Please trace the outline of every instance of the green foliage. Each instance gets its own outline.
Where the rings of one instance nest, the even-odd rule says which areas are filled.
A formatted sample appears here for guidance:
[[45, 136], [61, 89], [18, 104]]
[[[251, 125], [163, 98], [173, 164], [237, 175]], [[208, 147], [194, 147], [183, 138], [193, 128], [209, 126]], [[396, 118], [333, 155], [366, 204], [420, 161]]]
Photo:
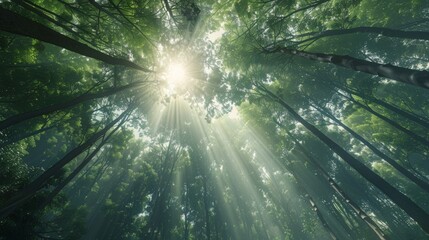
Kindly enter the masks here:
[[[76, 99], [139, 81], [144, 82], [137, 87], [79, 103], [11, 125], [0, 131], [0, 207], [10, 206], [10, 199], [26, 194], [25, 188], [36, 182], [71, 153], [78, 152], [65, 165], [61, 165], [42, 185], [9, 215], [0, 219], [1, 239], [329, 239], [376, 239], [377, 227], [390, 239], [428, 238], [417, 223], [385, 195], [386, 189], [378, 189], [332, 151], [327, 144], [312, 134], [282, 102], [287, 103], [302, 118], [418, 205], [417, 212], [429, 212], [429, 194], [370, 149], [371, 144], [418, 178], [429, 182], [428, 147], [401, 129], [376, 116], [375, 112], [428, 141], [429, 111], [427, 90], [327, 64], [275, 51], [276, 46], [321, 53], [347, 55], [369, 61], [425, 71], [429, 57], [427, 41], [360, 32], [351, 34], [317, 37], [327, 30], [340, 30], [358, 27], [385, 27], [407, 31], [426, 31], [429, 5], [423, 0], [385, 2], [372, 0], [340, 0], [320, 1], [286, 0], [251, 1], [245, 0], [197, 1], [190, 0], [140, 1], [72, 1], [38, 0], [0, 3], [1, 7], [11, 10], [103, 53], [147, 66], [157, 72], [144, 73], [87, 58], [39, 40], [0, 32], [0, 122], [23, 113], [30, 113], [58, 103], [69, 103]], [[183, 62], [187, 69], [187, 81], [173, 91], [167, 88], [162, 71], [175, 61]], [[126, 109], [133, 109], [87, 148], [78, 150], [80, 145], [91, 139]], [[366, 141], [361, 141], [332, 119], [337, 119]], [[369, 220], [378, 226], [370, 226]]]

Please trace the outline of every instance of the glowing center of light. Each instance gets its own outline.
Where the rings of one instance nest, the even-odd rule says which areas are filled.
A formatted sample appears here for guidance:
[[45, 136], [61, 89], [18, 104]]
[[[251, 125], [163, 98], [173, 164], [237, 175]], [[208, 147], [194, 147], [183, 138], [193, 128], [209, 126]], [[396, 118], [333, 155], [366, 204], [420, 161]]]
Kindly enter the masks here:
[[166, 73], [166, 80], [169, 88], [174, 88], [182, 84], [186, 81], [186, 70], [184, 66], [182, 64], [178, 63], [171, 63], [168, 67]]

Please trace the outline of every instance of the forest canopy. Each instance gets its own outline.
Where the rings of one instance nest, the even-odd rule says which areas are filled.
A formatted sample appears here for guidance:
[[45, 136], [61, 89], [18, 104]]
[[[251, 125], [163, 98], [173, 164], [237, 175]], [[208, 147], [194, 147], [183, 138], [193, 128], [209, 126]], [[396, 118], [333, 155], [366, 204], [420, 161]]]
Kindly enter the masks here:
[[0, 0], [0, 239], [328, 239], [429, 239], [429, 1], [423, 0], [196, 0]]

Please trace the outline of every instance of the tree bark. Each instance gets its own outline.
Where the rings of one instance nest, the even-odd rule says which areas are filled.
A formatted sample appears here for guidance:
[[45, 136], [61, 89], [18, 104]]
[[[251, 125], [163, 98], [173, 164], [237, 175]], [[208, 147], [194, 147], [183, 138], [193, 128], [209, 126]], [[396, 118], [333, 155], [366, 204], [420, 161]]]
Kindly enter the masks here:
[[429, 214], [409, 198], [394, 187], [355, 158], [340, 146], [303, 118], [291, 107], [282, 99], [267, 89], [263, 86], [258, 84], [256, 87], [270, 98], [285, 108], [293, 118], [300, 123], [345, 161], [363, 177], [371, 183], [392, 200], [395, 204], [406, 212], [411, 218], [415, 220], [424, 231], [429, 234]]
[[356, 104], [367, 111], [381, 119], [395, 128], [411, 137], [413, 139], [421, 143], [425, 146], [429, 146], [429, 141], [422, 137], [407, 129], [396, 122], [386, 117], [375, 111], [369, 107], [359, 102], [352, 98], [342, 95], [344, 94], [338, 93], [341, 95], [352, 102]]
[[62, 181], [58, 184], [53, 191], [49, 193], [47, 197], [39, 207], [41, 209], [43, 209], [52, 202], [52, 201], [61, 191], [73, 178], [77, 176], [80, 172], [91, 160], [99, 151], [104, 144], [105, 144], [105, 140], [103, 140], [103, 142], [99, 144], [96, 149], [81, 162], [77, 168], [73, 170], [74, 171]]
[[292, 174], [296, 180], [297, 182], [297, 189], [301, 191], [304, 196], [308, 201], [311, 207], [311, 208], [316, 214], [321, 223], [324, 228], [329, 234], [332, 239], [332, 240], [336, 240], [339, 239], [337, 235], [329, 225], [325, 218], [319, 209], [319, 208], [314, 200], [304, 187], [304, 185], [301, 180], [299, 174], [296, 173], [291, 165], [292, 164], [288, 164], [288, 169]]
[[391, 104], [379, 99], [375, 98], [375, 97], [352, 90], [350, 88], [341, 86], [343, 87], [338, 87], [350, 94], [358, 96], [363, 99], [368, 100], [381, 106], [387, 109], [416, 123], [424, 127], [429, 129], [429, 123], [420, 116], [417, 115], [403, 110]]
[[424, 88], [429, 88], [429, 71], [423, 71], [394, 66], [390, 64], [381, 64], [369, 61], [359, 59], [346, 55], [340, 55], [319, 53], [315, 53], [297, 50], [284, 47], [276, 47], [271, 50], [267, 50], [268, 53], [274, 53], [278, 52], [293, 56], [298, 56], [310, 60], [329, 63], [346, 68], [356, 71], [376, 75], [409, 84]]
[[277, 21], [280, 22], [299, 12], [304, 11], [308, 9], [316, 7], [326, 2], [328, 2], [331, 0], [321, 0], [311, 3], [308, 5], [295, 10], [289, 13], [284, 16], [280, 17], [281, 18]]
[[37, 193], [37, 191], [46, 186], [49, 180], [53, 177], [59, 174], [62, 168], [94, 144], [112, 128], [116, 124], [122, 119], [132, 112], [133, 108], [130, 107], [114, 120], [108, 124], [101, 130], [90, 137], [87, 141], [75, 148], [65, 155], [62, 159], [57, 162], [24, 188], [13, 197], [5, 203], [5, 204], [0, 210], [0, 218], [4, 218], [13, 212], [17, 208], [21, 206], [33, 196]]
[[[35, 8], [34, 6], [38, 6], [33, 3], [29, 2], [25, 0], [13, 0], [13, 2], [18, 4], [24, 8], [36, 14], [42, 18], [60, 27], [71, 34], [72, 34], [83, 40], [85, 42], [91, 45], [95, 45], [94, 44], [81, 35], [77, 35], [77, 32], [73, 31], [70, 27], [66, 26], [66, 24], [47, 15], [43, 12], [40, 10]], [[73, 25], [74, 27], [80, 29], [78, 30], [83, 30], [76, 25]], [[60, 17], [61, 16], [55, 15], [56, 18]], [[84, 33], [88, 34], [88, 31]]]
[[69, 101], [55, 104], [38, 109], [31, 111], [15, 115], [0, 121], [0, 131], [7, 128], [11, 126], [30, 119], [40, 116], [45, 115], [61, 110], [66, 109], [86, 101], [92, 100], [94, 99], [106, 97], [137, 86], [143, 83], [141, 82], [135, 82], [124, 86], [108, 88], [109, 89], [96, 93], [90, 93], [84, 94], [73, 99]]
[[404, 167], [378, 149], [363, 137], [354, 131], [339, 120], [329, 113], [326, 110], [319, 106], [313, 106], [318, 110], [324, 115], [332, 120], [347, 131], [355, 138], [357, 139], [370, 149], [375, 154], [387, 162], [395, 169], [406, 177], [424, 190], [429, 193], [429, 184], [423, 180], [419, 178], [409, 171]]
[[297, 36], [297, 37], [304, 36], [313, 35], [313, 36], [303, 40], [295, 42], [296, 44], [300, 44], [311, 41], [317, 40], [325, 37], [343, 35], [357, 33], [369, 33], [378, 34], [383, 36], [407, 39], [429, 40], [429, 32], [419, 31], [406, 31], [400, 30], [381, 27], [358, 27], [354, 28], [346, 29], [341, 29], [327, 30], [319, 32], [309, 33]]
[[37, 39], [66, 49], [79, 54], [110, 64], [123, 66], [146, 72], [152, 72], [152, 71], [144, 67], [138, 65], [128, 60], [119, 58], [113, 57], [101, 52], [75, 40], [53, 30], [45, 26], [6, 9], [0, 7], [0, 30]]
[[[286, 134], [291, 138], [295, 145], [302, 154], [307, 158], [304, 158], [314, 165], [320, 171], [322, 175], [329, 183], [329, 184], [336, 193], [344, 199], [344, 200], [351, 208], [356, 214], [359, 217], [370, 227], [380, 240], [387, 240], [389, 239], [367, 213], [361, 209], [357, 203], [350, 198], [334, 180], [329, 175], [317, 161], [313, 157], [298, 141], [290, 132], [286, 131]], [[276, 122], [278, 125], [282, 126], [281, 124]]]
[[8, 138], [1, 142], [0, 143], [0, 149], [9, 145], [16, 142], [34, 135], [36, 135], [49, 130], [57, 127], [56, 125], [52, 125], [52, 126], [42, 128], [28, 133], [20, 134], [15, 134], [11, 136], [8, 136]]
[[53, 191], [49, 193], [49, 194], [42, 204], [39, 208], [44, 209], [61, 191], [66, 185], [80, 173], [83, 168], [87, 166], [87, 165], [96, 155], [101, 149], [108, 140], [122, 125], [125, 122], [126, 118], [123, 118], [122, 122], [113, 130], [110, 132], [108, 136], [104, 137], [103, 138], [103, 139], [95, 149], [87, 156], [82, 161], [66, 178], [57, 185]]

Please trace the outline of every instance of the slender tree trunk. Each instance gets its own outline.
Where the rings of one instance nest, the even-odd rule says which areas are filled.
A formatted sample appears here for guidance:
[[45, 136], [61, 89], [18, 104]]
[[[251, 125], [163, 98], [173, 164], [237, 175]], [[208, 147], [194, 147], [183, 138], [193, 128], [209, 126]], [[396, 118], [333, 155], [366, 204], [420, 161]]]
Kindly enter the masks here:
[[[95, 45], [93, 43], [81, 35], [77, 35], [77, 33], [62, 22], [55, 19], [47, 15], [43, 12], [41, 10], [34, 8], [35, 4], [32, 3], [24, 0], [13, 0], [13, 2], [18, 4], [24, 8], [36, 14], [42, 18], [60, 27], [71, 34], [72, 34], [83, 40], [85, 42], [91, 45]], [[57, 18], [61, 16], [55, 15]]]
[[55, 125], [51, 125], [53, 126], [46, 127], [27, 133], [22, 134], [18, 133], [11, 136], [6, 139], [2, 142], [0, 142], [0, 149], [7, 146], [11, 144], [22, 140], [31, 136], [36, 135], [54, 128], [58, 126]]
[[134, 109], [130, 107], [114, 120], [108, 124], [101, 130], [92, 136], [84, 143], [75, 148], [65, 155], [62, 159], [57, 162], [24, 188], [8, 201], [5, 204], [0, 210], [0, 218], [3, 218], [7, 216], [11, 213], [17, 208], [21, 206], [28, 200], [37, 193], [37, 191], [46, 186], [48, 182], [52, 177], [57, 175], [61, 170], [66, 165], [82, 153], [88, 148], [95, 144], [97, 140], [103, 136], [116, 124]]
[[[12, 134], [8, 135], [6, 139], [2, 142], [0, 142], [0, 148], [2, 148], [11, 144], [15, 143], [32, 136], [45, 132], [54, 128], [58, 128], [60, 125], [59, 123], [63, 121], [65, 116], [68, 113], [64, 113], [62, 117], [54, 122], [49, 126], [46, 127], [47, 123], [46, 121], [43, 126], [39, 129], [31, 132], [15, 132]], [[88, 112], [82, 113], [85, 114], [91, 114], [105, 107], [101, 108], [95, 109]], [[65, 121], [70, 121], [76, 119], [80, 117], [81, 116], [77, 115], [73, 117], [70, 118]]]
[[73, 172], [57, 185], [54, 190], [52, 190], [44, 201], [38, 208], [43, 209], [52, 202], [52, 201], [61, 191], [73, 178], [77, 176], [80, 172], [91, 160], [99, 151], [101, 148], [105, 143], [105, 141], [104, 141], [98, 145], [96, 149], [81, 162], [77, 168], [73, 170]]
[[429, 145], [429, 141], [424, 138], [405, 128], [396, 122], [386, 117], [375, 111], [369, 107], [359, 102], [352, 98], [346, 96], [340, 93], [339, 94], [357, 105], [362, 108], [381, 119], [395, 128], [401, 131], [409, 136], [413, 139], [421, 143], [425, 146], [428, 147]]
[[168, 1], [169, 0], [162, 0], [163, 3], [167, 11], [167, 12], [172, 20], [175, 22], [176, 22], [172, 9]]
[[[249, 173], [249, 183], [257, 189], [262, 190], [273, 203], [275, 206], [280, 206], [283, 211], [282, 214], [287, 216], [292, 215], [291, 211], [288, 205], [281, 201], [282, 197], [283, 198], [280, 187], [276, 183], [274, 190], [269, 189], [262, 181], [260, 177], [259, 172], [255, 170], [254, 166], [251, 165], [251, 163], [243, 158], [239, 158], [243, 166], [245, 171]], [[296, 222], [296, 219], [287, 217], [283, 220], [277, 219], [279, 221], [285, 221], [285, 225], [292, 231], [290, 232], [296, 239], [301, 234], [298, 229], [300, 228]], [[283, 230], [287, 231], [286, 229]]]
[[258, 83], [257, 88], [263, 93], [267, 94], [267, 96], [278, 103], [286, 109], [293, 118], [304, 126], [304, 127], [318, 138], [339, 156], [361, 175], [363, 177], [370, 182], [393, 201], [396, 205], [405, 211], [411, 218], [415, 220], [424, 231], [429, 234], [429, 214], [425, 212], [425, 210], [420, 207], [409, 198], [363, 164], [346, 151], [340, 146], [303, 118], [291, 107], [282, 99]]
[[301, 12], [318, 6], [322, 4], [331, 1], [329, 0], [321, 0], [311, 3], [308, 5], [295, 10], [289, 13], [284, 16], [280, 17], [281, 18], [277, 21], [280, 22], [299, 12]]
[[65, 186], [71, 182], [71, 180], [75, 178], [88, 163], [92, 160], [105, 144], [108, 140], [123, 124], [126, 120], [126, 118], [123, 118], [123, 119], [114, 130], [110, 132], [108, 136], [104, 137], [100, 144], [87, 156], [84, 159], [68, 176], [57, 185], [53, 191], [49, 193], [48, 197], [47, 197], [39, 208], [44, 209], [54, 198], [54, 197], [58, 195]]
[[45, 26], [6, 9], [0, 7], [0, 30], [37, 39], [66, 49], [79, 54], [114, 65], [119, 65], [146, 72], [152, 72], [152, 71], [144, 67], [138, 65], [128, 60], [119, 58], [113, 57], [101, 52], [75, 40], [53, 30]]
[[329, 234], [332, 239], [335, 240], [339, 239], [337, 235], [329, 225], [322, 213], [320, 212], [319, 208], [316, 203], [311, 196], [307, 191], [302, 183], [300, 178], [298, 174], [293, 170], [293, 166], [290, 165], [292, 164], [288, 164], [288, 169], [292, 174], [296, 180], [297, 182], [297, 187], [308, 201], [311, 206], [312, 210], [315, 212], [322, 225]]
[[423, 180], [419, 178], [409, 171], [404, 167], [378, 149], [363, 137], [344, 124], [339, 120], [329, 113], [326, 110], [319, 106], [313, 106], [318, 110], [324, 115], [332, 120], [352, 135], [353, 137], [357, 139], [370, 149], [375, 154], [387, 162], [395, 169], [406, 177], [424, 190], [429, 193], [429, 184]]
[[[124, 24], [123, 21], [108, 11], [101, 5], [96, 1], [94, 0], [88, 0], [88, 2], [92, 5], [98, 10], [101, 12], [105, 13], [107, 16], [115, 20], [119, 23], [124, 25], [128, 28], [127, 24]], [[137, 29], [139, 30], [138, 27]], [[127, 18], [126, 20], [128, 20]], [[132, 30], [131, 28], [130, 30]]]
[[429, 129], [429, 123], [420, 116], [405, 111], [401, 109], [382, 100], [380, 100], [372, 96], [367, 95], [351, 89], [347, 87], [338, 87], [350, 94], [358, 96], [362, 98], [363, 99], [368, 100], [381, 106], [382, 106], [387, 109], [416, 123], [424, 127]]
[[159, 182], [156, 193], [153, 194], [153, 198], [154, 204], [146, 225], [145, 224], [144, 230], [145, 234], [144, 239], [157, 239], [157, 235], [160, 233], [163, 234], [163, 227], [162, 220], [164, 217], [163, 209], [164, 209], [166, 202], [170, 197], [170, 188], [173, 183], [172, 180], [176, 164], [179, 158], [178, 154], [179, 150], [174, 148], [173, 144], [173, 140], [170, 135], [170, 141], [166, 149], [163, 153], [164, 161], [161, 160], [162, 166], [160, 164], [159, 176], [161, 176], [160, 182]]
[[129, 23], [132, 28], [136, 29], [148, 42], [154, 46], [153, 44], [143, 31], [127, 17], [119, 7], [119, 3], [117, 6], [112, 0], [108, 0], [109, 2], [116, 10], [122, 17], [125, 21]]
[[206, 235], [206, 239], [209, 240], [211, 239], [211, 235], [210, 220], [209, 202], [209, 198], [207, 188], [207, 176], [203, 176], [203, 196], [205, 215], [205, 225]]
[[187, 167], [185, 170], [185, 176], [183, 176], [185, 179], [185, 187], [184, 196], [185, 206], [183, 210], [184, 219], [184, 223], [183, 240], [188, 240], [189, 238], [189, 211], [190, 205], [189, 186], [189, 178], [188, 178], [186, 173], [188, 169]]
[[[359, 217], [370, 227], [380, 240], [387, 240], [389, 239], [383, 232], [380, 228], [365, 211], [362, 210], [356, 202], [347, 195], [345, 191], [343, 191], [341, 187], [335, 182], [323, 168], [304, 147], [299, 142], [290, 132], [286, 131], [286, 134], [291, 138], [295, 145], [302, 154], [306, 157], [305, 160], [307, 160], [315, 166], [321, 173], [323, 177], [327, 180], [334, 191], [340, 196], [344, 199], [344, 200], [351, 208], [356, 214]], [[280, 123], [276, 122], [279, 126], [284, 127]]]
[[311, 35], [309, 36], [313, 36], [300, 41], [295, 42], [296, 44], [300, 44], [311, 41], [317, 40], [325, 37], [343, 35], [357, 33], [369, 33], [378, 34], [383, 36], [407, 39], [429, 40], [429, 32], [419, 31], [406, 31], [400, 30], [381, 27], [355, 27], [357, 28], [343, 29], [325, 30], [325, 31], [309, 33], [297, 36], [298, 37]]
[[101, 98], [116, 94], [122, 91], [136, 87], [143, 82], [135, 82], [124, 86], [108, 88], [109, 89], [96, 93], [90, 93], [84, 94], [66, 102], [59, 103], [48, 106], [28, 112], [18, 114], [5, 119], [0, 122], [0, 131], [7, 128], [11, 126], [30, 119], [40, 116], [45, 115], [74, 106], [83, 102], [99, 98]]
[[329, 63], [346, 68], [356, 71], [363, 72], [374, 75], [376, 75], [405, 83], [410, 84], [424, 88], [429, 88], [429, 71], [423, 71], [394, 66], [390, 64], [381, 64], [369, 61], [359, 59], [346, 55], [340, 55], [319, 53], [315, 53], [297, 50], [284, 47], [276, 47], [271, 50], [267, 50], [267, 52], [272, 53], [278, 52], [293, 56], [298, 56], [310, 60]]

